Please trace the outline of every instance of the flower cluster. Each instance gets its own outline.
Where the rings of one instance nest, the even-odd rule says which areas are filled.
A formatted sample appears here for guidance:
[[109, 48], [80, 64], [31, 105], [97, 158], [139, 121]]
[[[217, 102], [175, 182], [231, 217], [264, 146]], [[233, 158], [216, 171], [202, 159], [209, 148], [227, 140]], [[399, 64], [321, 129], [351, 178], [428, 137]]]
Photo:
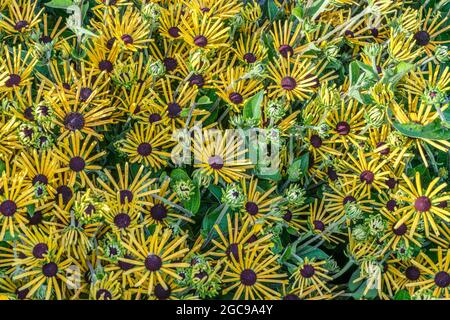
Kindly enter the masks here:
[[341, 0], [1, 0], [0, 13], [0, 299], [289, 299], [450, 299], [450, 191], [448, 187], [450, 163], [449, 54], [449, 2], [443, 1]]

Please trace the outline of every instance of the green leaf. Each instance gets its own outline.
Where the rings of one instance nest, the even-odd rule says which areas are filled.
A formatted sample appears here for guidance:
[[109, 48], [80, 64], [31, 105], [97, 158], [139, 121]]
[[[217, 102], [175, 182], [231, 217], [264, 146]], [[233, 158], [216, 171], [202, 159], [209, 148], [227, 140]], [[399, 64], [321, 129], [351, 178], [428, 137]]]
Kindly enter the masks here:
[[184, 170], [180, 168], [177, 168], [173, 170], [172, 171], [170, 174], [171, 183], [181, 180], [186, 180], [190, 181], [191, 180], [189, 176]]
[[304, 16], [305, 16], [303, 7], [301, 6], [296, 6], [292, 11], [292, 15], [296, 17], [299, 21], [303, 20]]
[[318, 248], [314, 248], [310, 246], [303, 247], [301, 251], [297, 252], [297, 255], [302, 258], [309, 258], [309, 259], [313, 258], [321, 260], [325, 260], [325, 259], [329, 258], [329, 255], [322, 250]]
[[247, 100], [244, 105], [243, 112], [243, 118], [246, 119], [253, 119], [257, 120], [261, 119], [261, 105], [263, 101], [264, 95], [264, 91], [262, 90]]
[[51, 0], [51, 1], [45, 4], [45, 6], [58, 9], [66, 9], [71, 6], [73, 5], [73, 0]]
[[324, 5], [326, 1], [324, 0], [316, 0], [312, 5], [306, 8], [305, 12], [305, 16], [309, 17], [313, 17], [318, 14], [325, 9], [326, 5], [325, 7]]
[[354, 86], [358, 81], [361, 75], [361, 71], [357, 62], [355, 61], [354, 61], [350, 63], [349, 70], [349, 76], [350, 86]]
[[285, 262], [288, 261], [292, 254], [292, 251], [293, 249], [291, 244], [289, 244], [284, 252], [280, 258], [281, 262]]
[[204, 96], [200, 97], [196, 103], [198, 105], [202, 105], [211, 104], [212, 102], [208, 96]]
[[450, 129], [443, 125], [439, 118], [435, 120], [435, 121], [429, 124], [424, 126], [416, 123], [400, 124], [399, 122], [395, 121], [392, 122], [394, 128], [404, 135], [409, 137], [416, 138], [428, 139], [433, 140], [450, 140]]
[[218, 201], [221, 201], [222, 191], [223, 190], [219, 187], [211, 184], [211, 185], [208, 186], [208, 189], [214, 196]]
[[190, 197], [189, 201], [183, 201], [183, 206], [188, 210], [189, 210], [195, 215], [199, 210], [201, 202], [201, 197], [199, 188], [196, 185], [194, 192], [194, 194]]
[[[202, 221], [202, 227], [201, 234], [206, 238], [210, 231], [214, 229], [214, 224], [221, 212], [221, 210], [216, 208], [215, 210], [211, 212], [206, 214]], [[218, 225], [219, 225], [220, 230], [227, 230], [227, 220], [226, 215], [231, 213], [227, 212], [223, 218], [221, 220]], [[214, 230], [212, 234], [214, 238], [218, 236], [217, 232]]]
[[262, 179], [274, 181], [276, 182], [281, 180], [282, 178], [282, 176], [280, 172], [278, 171], [275, 173], [270, 175], [266, 174], [258, 174], [257, 172], [257, 176]]
[[394, 300], [411, 300], [411, 297], [408, 291], [403, 289], [397, 292], [394, 297]]
[[348, 285], [349, 290], [353, 293], [352, 297], [357, 300], [362, 298], [363, 297], [369, 299], [373, 299], [377, 297], [378, 293], [376, 289], [369, 289], [367, 293], [364, 296], [364, 292], [366, 289], [366, 285], [367, 281], [366, 280], [355, 282], [355, 281], [360, 275], [360, 269], [358, 268], [352, 275], [349, 280]]
[[[199, 211], [201, 199], [200, 191], [198, 186], [196, 184], [193, 194], [188, 201], [182, 201], [183, 207], [195, 214]], [[180, 168], [176, 168], [170, 173], [171, 185], [177, 181], [183, 180], [184, 181], [188, 181], [192, 182], [192, 181], [189, 176], [184, 170]]]
[[0, 176], [6, 169], [6, 165], [4, 161], [0, 160]]
[[267, 8], [268, 16], [271, 21], [275, 18], [278, 12], [278, 8], [276, 4], [275, 4], [273, 0], [268, 0], [267, 3]]
[[288, 168], [287, 172], [290, 180], [294, 182], [297, 181], [307, 172], [309, 164], [309, 153], [306, 153], [292, 163], [292, 165]]

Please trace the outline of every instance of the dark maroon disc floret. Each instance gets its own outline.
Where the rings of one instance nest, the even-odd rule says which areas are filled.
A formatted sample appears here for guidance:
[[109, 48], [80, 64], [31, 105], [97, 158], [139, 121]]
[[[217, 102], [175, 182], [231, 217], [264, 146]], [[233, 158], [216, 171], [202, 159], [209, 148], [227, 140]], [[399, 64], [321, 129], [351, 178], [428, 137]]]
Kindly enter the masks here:
[[240, 276], [240, 280], [243, 285], [247, 286], [251, 286], [255, 284], [257, 280], [257, 276], [255, 272], [251, 269], [245, 269], [241, 272]]
[[217, 155], [216, 155], [209, 157], [208, 162], [209, 166], [213, 169], [218, 170], [222, 169], [224, 165], [223, 162], [223, 158]]
[[147, 256], [144, 263], [147, 270], [152, 271], [150, 272], [158, 271], [162, 266], [162, 260], [159, 256], [152, 254], [148, 256]]
[[427, 196], [420, 196], [415, 200], [415, 204], [414, 205], [416, 210], [420, 212], [426, 212], [431, 208], [432, 204], [430, 200]]
[[124, 229], [126, 228], [130, 225], [131, 221], [131, 219], [129, 215], [125, 213], [118, 213], [114, 218], [114, 223], [118, 229]]
[[297, 84], [296, 80], [292, 77], [288, 76], [281, 78], [281, 86], [284, 90], [291, 91], [295, 89], [297, 85]]
[[34, 257], [38, 259], [42, 259], [47, 252], [48, 252], [48, 248], [47, 244], [43, 243], [37, 243], [33, 248], [32, 253]]
[[164, 205], [162, 204], [156, 204], [150, 209], [150, 213], [153, 219], [157, 221], [161, 221], [167, 217], [168, 211]]

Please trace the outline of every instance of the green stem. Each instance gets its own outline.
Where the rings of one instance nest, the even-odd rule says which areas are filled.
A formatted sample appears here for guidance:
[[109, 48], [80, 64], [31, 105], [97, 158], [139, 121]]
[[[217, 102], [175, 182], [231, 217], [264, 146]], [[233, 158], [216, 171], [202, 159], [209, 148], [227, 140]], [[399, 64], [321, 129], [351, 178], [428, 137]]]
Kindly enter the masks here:
[[[221, 221], [227, 211], [229, 207], [227, 204], [225, 204], [222, 209], [214, 224], [214, 225], [218, 225]], [[208, 245], [211, 240], [215, 229], [214, 230], [214, 226], [209, 232], [206, 239], [201, 248], [202, 249], [203, 249]]]
[[353, 259], [350, 259], [342, 269], [331, 278], [334, 280], [338, 278], [344, 274], [347, 271], [354, 265], [354, 263]]

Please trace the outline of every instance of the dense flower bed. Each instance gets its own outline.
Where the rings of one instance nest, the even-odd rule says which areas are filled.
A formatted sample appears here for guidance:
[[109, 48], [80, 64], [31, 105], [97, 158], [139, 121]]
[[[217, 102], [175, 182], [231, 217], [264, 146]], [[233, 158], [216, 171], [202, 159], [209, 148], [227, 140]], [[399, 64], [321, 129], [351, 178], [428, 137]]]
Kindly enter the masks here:
[[449, 36], [449, 1], [338, 0], [258, 1], [220, 0], [0, 0], [0, 296], [4, 299], [426, 299], [450, 298], [450, 211], [449, 206], [450, 129], [448, 48]]

